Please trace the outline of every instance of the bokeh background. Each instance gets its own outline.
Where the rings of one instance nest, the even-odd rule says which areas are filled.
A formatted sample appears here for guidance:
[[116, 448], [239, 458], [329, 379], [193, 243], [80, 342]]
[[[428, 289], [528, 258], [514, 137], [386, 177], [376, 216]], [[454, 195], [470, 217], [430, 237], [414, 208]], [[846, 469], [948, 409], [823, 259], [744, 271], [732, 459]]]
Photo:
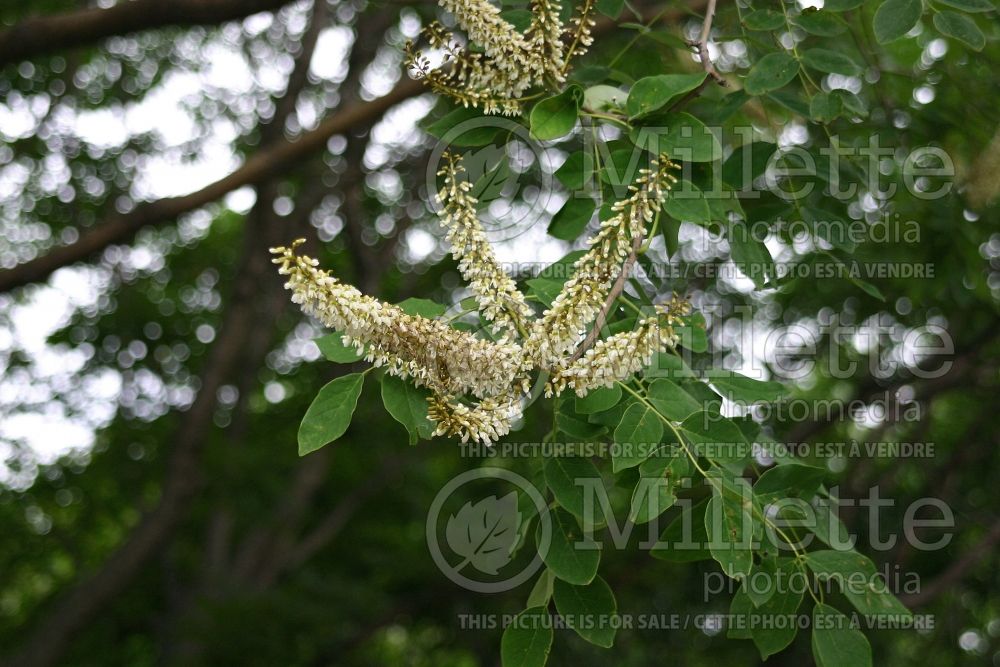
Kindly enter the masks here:
[[[299, 421], [319, 387], [346, 369], [321, 360], [313, 339], [321, 332], [291, 305], [266, 250], [298, 237], [340, 277], [391, 302], [417, 296], [452, 304], [462, 288], [428, 203], [426, 160], [435, 140], [417, 126], [437, 102], [402, 71], [402, 44], [440, 11], [427, 1], [131, 0], [0, 2], [0, 652], [6, 665], [498, 665], [500, 629], [461, 630], [458, 614], [518, 612], [531, 586], [493, 597], [461, 590], [437, 571], [424, 542], [424, 523], [432, 498], [448, 480], [480, 462], [444, 439], [409, 446], [405, 430], [385, 413], [373, 382], [365, 389], [352, 427], [336, 445], [299, 459], [295, 442]], [[846, 380], [817, 369], [792, 387], [799, 397], [856, 401], [872, 409], [803, 419], [769, 419], [764, 427], [780, 441], [934, 442], [934, 458], [852, 458], [829, 462], [845, 497], [862, 497], [873, 484], [898, 502], [882, 514], [883, 525], [898, 529], [908, 502], [939, 497], [955, 511], [957, 525], [948, 548], [926, 553], [903, 545], [872, 554], [878, 566], [920, 576], [921, 590], [903, 601], [936, 619], [933, 630], [870, 632], [878, 665], [1000, 665], [998, 366], [1000, 362], [1000, 50], [995, 10], [977, 18], [991, 42], [977, 55], [925, 27], [870, 68], [871, 115], [836, 128], [847, 142], [878, 132], [890, 146], [942, 146], [956, 162], [958, 188], [945, 199], [894, 198], [889, 209], [861, 197], [849, 214], [869, 224], [890, 214], [919, 223], [919, 237], [861, 245], [858, 258], [935, 266], [933, 279], [873, 279], [885, 302], [846, 280], [791, 279], [779, 290], [758, 292], [741, 276], [665, 284], [689, 294], [706, 316], [714, 357], [729, 363], [755, 355], [739, 327], [747, 304], [760, 331], [796, 323], [820, 332], [827, 323], [894, 328], [894, 334], [825, 341], [825, 352], [860, 361], [859, 371]], [[623, 631], [611, 653], [590, 646], [568, 631], [558, 632], [551, 665], [757, 664], [752, 644], [693, 629], [684, 631]], [[728, 596], [704, 599], [702, 576], [710, 563], [670, 564], [632, 549], [606, 552], [601, 568], [627, 613], [725, 614]], [[632, 77], [698, 68], [682, 41], [700, 26], [697, 7], [677, 3], [647, 34], [606, 26], [587, 62], [602, 63], [632, 44], [617, 66]], [[562, 203], [521, 187], [514, 205], [537, 211], [543, 220], [512, 231], [500, 207], [494, 220], [504, 262], [552, 262], [572, 248], [544, 234], [547, 218]], [[928, 381], [915, 376], [902, 333], [929, 324], [945, 327], [954, 345], [951, 371]], [[751, 108], [735, 118], [783, 145], [812, 145], [820, 133], [788, 113], [764, 119]], [[682, 265], [731, 265], [728, 245], [685, 223], [674, 260]], [[711, 44], [715, 64], [726, 74], [746, 68], [748, 43], [722, 27]], [[548, 428], [547, 406], [538, 403], [515, 438], [538, 441]], [[566, 155], [555, 145], [521, 165], [528, 177], [559, 165]], [[806, 636], [767, 664], [810, 664]], [[805, 254], [776, 237], [767, 241], [773, 254], [790, 262]], [[857, 511], [843, 515], [852, 530], [864, 531], [870, 517]], [[871, 358], [896, 362], [888, 375], [867, 372]], [[898, 164], [888, 157], [879, 170], [898, 180]], [[920, 412], [918, 420], [895, 420], [905, 407]], [[713, 110], [709, 99], [693, 104], [692, 112]]]

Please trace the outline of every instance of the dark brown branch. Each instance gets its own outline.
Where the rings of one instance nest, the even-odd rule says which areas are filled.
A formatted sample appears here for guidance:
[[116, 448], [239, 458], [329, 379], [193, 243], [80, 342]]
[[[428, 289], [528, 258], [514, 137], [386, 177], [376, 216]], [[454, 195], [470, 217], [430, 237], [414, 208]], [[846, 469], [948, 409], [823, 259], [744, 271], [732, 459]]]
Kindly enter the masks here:
[[421, 82], [405, 79], [386, 95], [373, 101], [351, 105], [336, 113], [314, 129], [293, 140], [281, 140], [251, 156], [240, 168], [219, 180], [191, 194], [141, 204], [129, 213], [117, 216], [81, 233], [77, 241], [69, 245], [55, 248], [44, 255], [15, 267], [0, 274], [0, 292], [43, 280], [57, 269], [85, 259], [113, 243], [126, 242], [143, 226], [164, 224], [181, 215], [217, 200], [232, 190], [269, 179], [314, 152], [321, 150], [331, 136], [349, 131], [360, 125], [378, 118], [393, 106], [419, 94], [424, 90]]
[[262, 129], [262, 144], [266, 145], [280, 137], [286, 121], [294, 111], [300, 93], [307, 82], [309, 69], [319, 36], [326, 24], [327, 16], [327, 0], [314, 0], [309, 26], [301, 40], [299, 52], [297, 56], [284, 93], [277, 102], [274, 116]]
[[[327, 119], [316, 128], [293, 140], [282, 141], [262, 149], [252, 156], [239, 168], [227, 176], [191, 194], [140, 204], [131, 212], [116, 216], [82, 232], [78, 240], [70, 245], [54, 248], [44, 255], [0, 273], [0, 293], [45, 279], [57, 269], [85, 259], [113, 243], [126, 242], [143, 226], [164, 224], [181, 215], [217, 200], [232, 190], [266, 180], [308, 155], [321, 149], [331, 136], [355, 129], [357, 125], [373, 122], [393, 106], [425, 91], [422, 82], [405, 78], [387, 95], [371, 101], [352, 104]], [[598, 21], [593, 32], [597, 35], [612, 31], [617, 23], [605, 18]], [[660, 17], [666, 20], [678, 17], [680, 12], [671, 12]], [[151, 0], [135, 0], [131, 5], [144, 4]]]
[[107, 37], [169, 26], [186, 26], [214, 24], [247, 16], [260, 12], [274, 10], [288, 3], [288, 0], [133, 0], [120, 2], [109, 8], [89, 8], [71, 12], [30, 18], [0, 32], [0, 65], [27, 59], [48, 53], [84, 45]]

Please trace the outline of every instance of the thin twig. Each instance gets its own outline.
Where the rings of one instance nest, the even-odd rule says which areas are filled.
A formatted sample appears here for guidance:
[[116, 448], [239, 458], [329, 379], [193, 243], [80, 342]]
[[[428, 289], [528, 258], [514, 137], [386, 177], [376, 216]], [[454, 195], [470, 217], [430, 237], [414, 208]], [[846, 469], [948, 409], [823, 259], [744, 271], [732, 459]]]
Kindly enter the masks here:
[[621, 271], [612, 286], [599, 313], [596, 318], [593, 326], [584, 340], [570, 358], [571, 362], [578, 359], [595, 343], [603, 328], [609, 314], [617, 299], [623, 291], [626, 282], [637, 259], [638, 251], [643, 242], [643, 235], [641, 234], [633, 238], [632, 247], [628, 256], [623, 263]]
[[727, 86], [728, 84], [724, 78], [716, 70], [709, 55], [708, 46], [707, 46], [711, 31], [716, 9], [716, 0], [708, 0], [705, 19], [702, 28], [698, 41], [693, 45], [696, 47], [701, 63], [707, 74], [721, 86]]

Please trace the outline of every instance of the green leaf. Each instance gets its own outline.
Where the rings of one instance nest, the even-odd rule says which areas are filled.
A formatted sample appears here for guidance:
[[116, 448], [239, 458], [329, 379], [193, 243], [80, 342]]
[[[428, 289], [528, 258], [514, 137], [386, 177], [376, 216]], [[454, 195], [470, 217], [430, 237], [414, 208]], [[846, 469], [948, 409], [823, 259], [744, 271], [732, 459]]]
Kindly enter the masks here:
[[583, 92], [583, 100], [582, 107], [588, 110], [599, 112], [622, 108], [629, 94], [614, 86], [602, 84], [589, 87]]
[[743, 479], [717, 477], [713, 487], [713, 495], [708, 504], [705, 515], [705, 526], [711, 555], [720, 565], [725, 573], [731, 578], [742, 579], [749, 575], [753, 566], [752, 543], [753, 536], [752, 491]]
[[606, 648], [613, 646], [618, 625], [613, 620], [617, 613], [617, 605], [613, 592], [605, 581], [600, 577], [596, 577], [590, 584], [583, 586], [573, 585], [557, 579], [554, 585], [554, 598], [557, 610], [575, 632], [588, 642]]
[[777, 573], [777, 557], [760, 552], [760, 559], [753, 577], [744, 581], [741, 588], [752, 603], [754, 607], [759, 607], [771, 599], [780, 586], [787, 586], [788, 582], [779, 583]]
[[[458, 107], [426, 127], [426, 131], [434, 137], [447, 140], [448, 144], [458, 147], [469, 147], [484, 146], [492, 143], [498, 132], [498, 127], [495, 121], [486, 116], [479, 110], [474, 108]], [[461, 129], [455, 129], [462, 125]]]
[[682, 317], [684, 324], [674, 327], [675, 333], [679, 338], [678, 346], [689, 350], [696, 353], [702, 353], [707, 351], [708, 347], [706, 324], [703, 313], [696, 311], [688, 316]]
[[669, 74], [646, 77], [638, 80], [632, 87], [629, 92], [626, 104], [626, 110], [630, 117], [635, 118], [648, 114], [663, 107], [676, 98], [695, 89], [704, 82], [707, 74], [703, 72], [696, 74]]
[[722, 172], [722, 178], [725, 183], [738, 190], [747, 191], [752, 189], [753, 180], [763, 175], [772, 157], [777, 149], [777, 145], [769, 142], [757, 141], [739, 146], [724, 162]]
[[339, 438], [349, 426], [362, 389], [364, 374], [356, 373], [335, 379], [322, 388], [307, 410], [298, 430], [298, 443], [300, 456], [310, 453]]
[[355, 362], [361, 359], [363, 355], [357, 351], [353, 345], [349, 346], [344, 344], [340, 333], [332, 333], [318, 338], [314, 341], [322, 354], [327, 360], [338, 363], [348, 363]]
[[837, 515], [835, 502], [830, 499], [822, 497], [821, 502], [813, 502], [813, 512], [815, 519], [814, 525], [805, 526], [827, 546], [842, 548], [841, 545], [848, 544], [850, 536], [846, 527]]
[[730, 245], [731, 256], [734, 263], [747, 277], [751, 279], [758, 290], [766, 287], [768, 282], [776, 274], [773, 259], [763, 242], [752, 236], [750, 227], [740, 222], [730, 222], [728, 238]]
[[613, 472], [617, 472], [638, 465], [650, 455], [663, 436], [663, 424], [653, 410], [641, 403], [634, 403], [628, 407], [614, 432], [614, 441], [618, 445], [613, 452]]
[[841, 74], [847, 76], [858, 76], [861, 72], [861, 67], [855, 60], [843, 53], [823, 48], [812, 48], [804, 51], [801, 55], [803, 64], [823, 73]]
[[709, 542], [705, 518], [709, 500], [705, 499], [689, 508], [685, 509], [665, 528], [651, 552], [651, 556], [658, 559], [673, 562], [693, 562], [712, 558], [707, 546]]
[[411, 297], [397, 304], [407, 315], [416, 316], [432, 319], [439, 317], [447, 311], [447, 307], [428, 299]]
[[561, 291], [565, 281], [551, 278], [535, 278], [525, 281], [529, 289], [527, 295], [536, 297], [544, 306], [549, 307]]
[[854, 240], [848, 232], [850, 220], [845, 216], [811, 206], [799, 208], [803, 219], [812, 229], [814, 235], [834, 247], [849, 253], [853, 253], [857, 246]]
[[530, 608], [533, 607], [546, 607], [553, 594], [555, 579], [547, 568], [542, 571], [529, 594], [526, 606]]
[[847, 24], [840, 17], [835, 14], [818, 10], [807, 10], [794, 19], [795, 23], [807, 32], [814, 35], [828, 37], [838, 36], [847, 30]]
[[812, 625], [812, 649], [817, 667], [871, 667], [873, 663], [870, 644], [865, 636], [858, 630], [852, 627], [850, 619], [832, 607], [819, 603], [814, 606]]
[[571, 192], [582, 189], [588, 180], [589, 174], [587, 168], [593, 169], [593, 165], [588, 164], [592, 161], [592, 157], [583, 151], [579, 151], [569, 155], [565, 162], [556, 170], [555, 175], [558, 180]]
[[[620, 149], [612, 151], [603, 161], [603, 167], [600, 173], [601, 180], [613, 186], [621, 186], [631, 184], [636, 174], [636, 170], [646, 165], [640, 163], [641, 156], [631, 149]], [[604, 215], [604, 209], [602, 206], [601, 219], [606, 219]]]
[[600, 559], [600, 548], [581, 548], [582, 531], [573, 515], [560, 507], [550, 509], [549, 515], [552, 527], [551, 541], [548, 549], [541, 555], [543, 560], [555, 577], [572, 584], [583, 585], [590, 583], [596, 575]]
[[901, 38], [914, 28], [920, 19], [923, 9], [921, 0], [886, 0], [879, 7], [873, 19], [873, 27], [876, 38], [879, 44], [884, 44]]
[[571, 74], [571, 79], [585, 85], [591, 85], [598, 84], [609, 78], [611, 74], [611, 70], [606, 67], [598, 65], [587, 65], [573, 70]]
[[870, 559], [854, 551], [823, 550], [807, 553], [805, 557], [809, 567], [819, 579], [830, 579], [839, 583], [845, 596], [859, 612], [868, 616], [880, 616], [885, 615], [901, 617], [907, 617], [911, 615], [910, 611], [890, 592]]
[[721, 145], [713, 132], [706, 127], [701, 121], [687, 113], [672, 113], [654, 116], [656, 126], [634, 128], [630, 133], [630, 137], [635, 145], [657, 155], [666, 151], [675, 161], [698, 162], [711, 162], [721, 158], [722, 154]]
[[622, 389], [617, 385], [599, 388], [589, 391], [586, 396], [575, 398], [575, 405], [576, 411], [583, 414], [592, 414], [608, 410], [618, 404], [622, 396]]
[[428, 400], [429, 392], [397, 377], [385, 373], [381, 380], [381, 394], [383, 402], [390, 415], [404, 426], [408, 432], [411, 445], [416, 444], [419, 439], [430, 439], [436, 426], [428, 419]]
[[760, 9], [749, 13], [743, 17], [743, 23], [749, 30], [760, 31], [775, 31], [784, 27], [786, 23], [783, 13], [769, 9]]
[[857, 286], [869, 295], [881, 301], [885, 302], [886, 298], [879, 288], [870, 282], [851, 276], [850, 277], [851, 282]]
[[751, 404], [759, 402], [772, 402], [776, 401], [786, 394], [787, 390], [781, 383], [773, 381], [765, 381], [752, 378], [736, 373], [727, 373], [723, 371], [717, 375], [713, 373], [709, 378], [711, 382], [721, 394], [730, 401]]
[[828, 11], [839, 12], [849, 11], [850, 10], [855, 9], [863, 4], [864, 0], [826, 0], [823, 9]]
[[533, 16], [529, 10], [517, 8], [511, 9], [501, 12], [502, 18], [513, 25], [516, 30], [520, 32], [525, 32], [530, 26]]
[[548, 233], [552, 236], [559, 239], [569, 241], [576, 239], [583, 231], [593, 216], [596, 206], [595, 201], [589, 197], [583, 198], [570, 197], [553, 217], [548, 228]]
[[747, 93], [754, 96], [761, 95], [782, 88], [795, 78], [799, 69], [799, 64], [793, 55], [783, 51], [766, 54], [754, 64], [744, 81], [744, 87]]
[[785, 497], [793, 497], [809, 500], [814, 496], [826, 475], [826, 469], [795, 463], [778, 465], [768, 469], [759, 478], [753, 488], [754, 494], [762, 504], [771, 503]]
[[583, 97], [583, 90], [578, 86], [572, 85], [560, 94], [542, 100], [535, 105], [530, 114], [529, 122], [532, 135], [543, 141], [557, 139], [571, 132], [577, 123], [579, 107]]
[[719, 464], [733, 469], [742, 468], [742, 464], [750, 453], [751, 446], [737, 425], [731, 420], [706, 411], [702, 411], [687, 417], [680, 427], [685, 436], [691, 443], [697, 453]]
[[592, 442], [604, 436], [607, 430], [604, 426], [586, 421], [579, 418], [574, 414], [568, 414], [563, 411], [559, 411], [556, 416], [556, 426], [559, 431], [570, 438], [583, 442]]
[[990, 0], [935, 0], [941, 4], [962, 10], [971, 13], [977, 13], [993, 11], [997, 8]]
[[[747, 592], [746, 581], [744, 585], [740, 587], [734, 595], [731, 603], [729, 613], [734, 622], [731, 622], [727, 633], [727, 638], [732, 639], [752, 639], [752, 626], [750, 620], [750, 616], [754, 611], [753, 603]], [[742, 618], [744, 622], [735, 622]]]
[[805, 118], [809, 118], [809, 105], [797, 91], [789, 90], [778, 90], [767, 94], [768, 97], [790, 111]]
[[664, 206], [664, 211], [673, 218], [683, 222], [692, 222], [698, 224], [707, 224], [712, 222], [711, 211], [702, 191], [688, 180], [680, 180], [673, 187], [667, 196]]
[[650, 403], [656, 408], [658, 412], [671, 421], [682, 422], [690, 416], [703, 409], [701, 403], [673, 382], [667, 379], [658, 379], [650, 384], [647, 397]]
[[664, 446], [639, 466], [640, 478], [633, 492], [630, 503], [629, 520], [636, 524], [647, 523], [667, 510], [676, 502], [678, 490], [690, 473], [689, 460], [676, 444], [672, 443]]
[[[752, 638], [763, 660], [783, 650], [793, 641], [797, 633], [798, 625], [794, 617], [803, 599], [806, 583], [802, 581], [793, 584], [791, 578], [800, 572], [795, 561], [788, 559], [780, 565], [775, 591], [768, 600], [757, 607], [756, 614], [759, 618], [770, 620], [775, 622], [760, 624], [752, 629]], [[777, 622], [783, 618], [787, 622]]]
[[719, 100], [713, 101], [711, 107], [706, 109], [701, 110], [703, 120], [710, 125], [720, 125], [724, 123], [734, 114], [743, 107], [750, 97], [744, 90], [738, 90], [724, 96]]
[[546, 664], [554, 637], [552, 625], [548, 619], [549, 615], [543, 606], [528, 608], [516, 616], [514, 620], [504, 631], [501, 642], [501, 662], [503, 667], [542, 667]]
[[863, 117], [867, 117], [868, 113], [868, 108], [864, 101], [856, 94], [850, 91], [842, 89], [834, 91], [840, 98], [845, 109], [849, 112], [857, 116]]
[[973, 19], [953, 11], [942, 11], [935, 14], [933, 18], [934, 26], [943, 34], [958, 40], [964, 43], [974, 50], [980, 51], [986, 46], [986, 38]]
[[594, 485], [604, 487], [600, 473], [594, 464], [587, 458], [574, 456], [551, 456], [546, 459], [543, 467], [546, 485], [551, 489], [558, 504], [586, 524], [588, 518], [596, 526], [603, 525], [604, 521], [600, 505], [593, 498], [591, 503], [594, 516], [585, 517], [585, 497], [588, 492], [581, 480], [587, 480]]
[[617, 19], [620, 15], [624, 7], [624, 0], [597, 0], [596, 5], [597, 10], [602, 14], [612, 19]]

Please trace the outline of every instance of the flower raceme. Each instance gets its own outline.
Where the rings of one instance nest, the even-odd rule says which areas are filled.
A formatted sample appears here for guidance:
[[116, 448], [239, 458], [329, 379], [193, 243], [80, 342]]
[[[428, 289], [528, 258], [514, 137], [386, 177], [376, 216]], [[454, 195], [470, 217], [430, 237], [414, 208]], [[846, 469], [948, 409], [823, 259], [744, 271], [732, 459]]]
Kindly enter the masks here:
[[516, 344], [489, 341], [451, 327], [440, 321], [407, 314], [399, 307], [363, 294], [354, 287], [340, 282], [326, 271], [319, 269], [317, 260], [296, 254], [296, 248], [304, 241], [300, 239], [289, 246], [272, 249], [281, 274], [289, 276], [285, 287], [293, 291], [292, 300], [326, 326], [342, 332], [345, 344], [352, 344], [377, 366], [384, 366], [388, 372], [442, 394], [471, 394], [480, 399], [506, 393], [521, 370], [522, 349]]
[[675, 167], [664, 154], [639, 173], [628, 198], [613, 205], [613, 214], [588, 241], [589, 250], [575, 262], [572, 274], [551, 306], [537, 318], [513, 279], [499, 265], [475, 212], [476, 203], [458, 157], [446, 154], [441, 172], [444, 184], [438, 195], [441, 220], [460, 272], [475, 293], [481, 317], [498, 337], [497, 341], [454, 328], [442, 321], [405, 313], [401, 308], [361, 293], [318, 267], [318, 261], [295, 252], [303, 240], [271, 250], [295, 302], [326, 326], [342, 332], [345, 343], [365, 352], [367, 360], [393, 374], [430, 390], [428, 417], [438, 425], [435, 433], [488, 444], [509, 433], [512, 422], [520, 416], [535, 373], [548, 377], [545, 395], [558, 395], [568, 387], [581, 396], [594, 389], [625, 380], [648, 365], [654, 354], [676, 344], [674, 327], [689, 305], [675, 296], [639, 322], [634, 330], [618, 333], [586, 348], [588, 327], [601, 327], [598, 315], [614, 284], [629, 264], [675, 179], [669, 172]]
[[485, 113], [520, 114], [523, 95], [533, 87], [557, 86], [565, 81], [570, 59], [585, 52], [592, 42], [594, 0], [585, 0], [568, 27], [560, 19], [561, 5], [551, 0], [533, 0], [531, 4], [531, 21], [524, 34], [518, 31], [489, 0], [438, 0], [441, 7], [453, 15], [458, 25], [479, 48], [477, 52], [459, 44], [454, 35], [437, 22], [429, 24], [422, 33], [431, 48], [441, 52], [444, 59], [443, 67], [434, 68], [428, 58], [411, 43], [406, 44], [406, 62], [409, 68], [434, 91], [454, 99], [465, 106], [480, 107]]

